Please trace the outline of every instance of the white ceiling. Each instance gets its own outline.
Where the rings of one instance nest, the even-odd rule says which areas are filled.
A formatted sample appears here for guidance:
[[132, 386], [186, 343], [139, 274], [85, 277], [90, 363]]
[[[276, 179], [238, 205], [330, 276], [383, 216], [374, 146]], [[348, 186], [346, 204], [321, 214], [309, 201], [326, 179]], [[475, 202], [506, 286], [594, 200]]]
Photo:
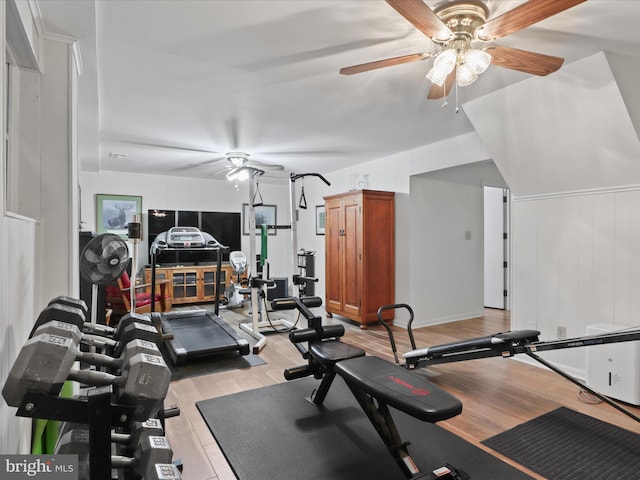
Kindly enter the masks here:
[[[85, 172], [118, 171], [203, 177], [221, 169], [224, 160], [207, 167], [189, 167], [233, 150], [243, 150], [257, 160], [285, 165], [287, 171], [323, 173], [474, 131], [463, 110], [456, 114], [454, 93], [443, 109], [442, 100], [426, 100], [430, 84], [424, 77], [432, 61], [415, 62], [350, 76], [338, 75], [341, 67], [412, 53], [433, 51], [433, 43], [382, 0], [194, 0], [38, 0], [46, 31], [79, 38], [84, 71], [80, 86], [80, 145], [81, 167]], [[497, 44], [563, 57], [569, 63], [601, 51], [635, 55], [640, 54], [640, 0], [591, 0], [500, 40]], [[459, 104], [528, 78], [529, 75], [492, 66], [472, 85], [458, 90]], [[491, 18], [524, 2], [520, 1], [488, 1]], [[110, 158], [112, 152], [128, 154], [126, 159]], [[432, 8], [446, 2], [426, 0]]]

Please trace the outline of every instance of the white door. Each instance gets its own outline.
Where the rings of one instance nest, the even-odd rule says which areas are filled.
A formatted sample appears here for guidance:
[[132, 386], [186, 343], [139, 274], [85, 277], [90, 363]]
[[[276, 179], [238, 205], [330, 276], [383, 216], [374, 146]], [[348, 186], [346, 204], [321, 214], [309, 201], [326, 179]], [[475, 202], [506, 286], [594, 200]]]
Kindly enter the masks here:
[[502, 188], [485, 186], [484, 191], [484, 306], [490, 308], [506, 309], [506, 298], [507, 260], [506, 247], [508, 243], [507, 234], [507, 190]]

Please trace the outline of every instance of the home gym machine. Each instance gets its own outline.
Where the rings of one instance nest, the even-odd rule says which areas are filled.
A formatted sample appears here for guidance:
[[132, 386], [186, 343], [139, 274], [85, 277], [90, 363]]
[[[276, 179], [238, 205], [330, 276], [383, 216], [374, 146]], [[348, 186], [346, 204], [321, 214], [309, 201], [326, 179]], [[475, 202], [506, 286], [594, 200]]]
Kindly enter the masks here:
[[[160, 233], [150, 248], [152, 265], [151, 282], [151, 290], [155, 291], [156, 274], [156, 257], [159, 251], [181, 251], [194, 250], [215, 252], [217, 269], [215, 281], [215, 296], [213, 313], [203, 309], [165, 313], [161, 315], [162, 330], [166, 333], [174, 337], [169, 340], [163, 343], [174, 364], [185, 363], [192, 359], [201, 358], [229, 352], [237, 352], [241, 355], [249, 354], [249, 342], [241, 336], [219, 316], [221, 286], [220, 275], [222, 271], [222, 252], [229, 251], [227, 247], [218, 242], [213, 236], [194, 227], [173, 227], [169, 231]], [[152, 302], [152, 316], [155, 306]]]
[[640, 423], [640, 418], [617, 403], [574, 378], [556, 366], [540, 357], [537, 353], [552, 350], [582, 347], [640, 340], [640, 330], [636, 328], [603, 334], [548, 341], [539, 341], [540, 332], [536, 330], [522, 330], [510, 331], [417, 349], [411, 326], [415, 315], [408, 304], [395, 304], [380, 307], [377, 314], [379, 323], [387, 330], [396, 363], [399, 363], [396, 346], [392, 330], [382, 317], [383, 311], [391, 309], [405, 309], [410, 313], [407, 328], [412, 350], [402, 355], [405, 361], [405, 367], [411, 369], [440, 364], [494, 357], [510, 358], [518, 354], [524, 354], [561, 376], [622, 413]]
[[[307, 209], [306, 197], [304, 191], [304, 183], [302, 183], [299, 202], [296, 205], [296, 196], [295, 185], [296, 181], [300, 180], [304, 182], [305, 177], [317, 177], [328, 186], [332, 185], [325, 177], [318, 173], [311, 173], [297, 174], [291, 173], [289, 185], [290, 195], [290, 205], [292, 256], [292, 262], [293, 270], [292, 279], [294, 286], [297, 286], [300, 291], [310, 290], [307, 285], [311, 286], [319, 280], [316, 277], [308, 274], [315, 273], [315, 270], [311, 271], [307, 268], [307, 262], [312, 259], [304, 250], [298, 250], [297, 234], [298, 210], [297, 208], [305, 210]], [[301, 268], [299, 260], [301, 256], [305, 259], [304, 265], [305, 275], [301, 275]], [[294, 295], [299, 292], [294, 291]]]
[[[303, 209], [307, 208], [303, 185], [299, 204], [296, 204], [295, 182], [309, 176], [317, 177], [330, 186], [330, 182], [319, 173], [311, 173], [297, 174], [291, 173], [289, 180], [290, 206], [290, 225], [260, 225], [262, 277], [257, 277], [252, 273], [249, 283], [251, 291], [251, 306], [252, 322], [239, 324], [242, 330], [257, 340], [253, 348], [253, 353], [258, 353], [266, 344], [264, 333], [270, 332], [275, 333], [289, 332], [295, 325], [285, 319], [269, 320], [266, 307], [264, 313], [267, 319], [263, 319], [261, 301], [266, 298], [266, 289], [275, 286], [275, 282], [269, 277], [268, 250], [268, 230], [290, 229], [291, 233], [291, 259], [293, 284], [298, 287], [304, 286], [309, 282], [317, 282], [317, 278], [308, 277], [295, 273], [298, 269], [297, 225], [298, 217], [297, 206]], [[262, 205], [262, 196], [257, 203], [256, 198], [259, 193], [259, 187], [258, 178], [264, 174], [262, 170], [251, 168], [251, 173], [249, 185], [249, 232], [253, 232], [249, 251], [250, 259], [256, 259], [255, 235], [256, 237], [255, 207]], [[294, 297], [298, 295], [294, 288]]]
[[[294, 328], [294, 324], [284, 319], [273, 320], [269, 318], [266, 306], [266, 290], [275, 287], [275, 281], [269, 277], [268, 248], [268, 230], [273, 229], [285, 229], [291, 227], [287, 226], [267, 225], [263, 224], [261, 227], [261, 248], [260, 261], [262, 268], [262, 277], [252, 276], [249, 280], [249, 285], [251, 293], [251, 313], [252, 319], [251, 323], [241, 323], [240, 328], [245, 332], [257, 340], [253, 347], [253, 353], [258, 353], [266, 344], [266, 338], [263, 333], [281, 333], [290, 331]], [[256, 258], [254, 253], [251, 258]], [[266, 308], [262, 308], [264, 302]], [[263, 320], [263, 313], [265, 317]]]

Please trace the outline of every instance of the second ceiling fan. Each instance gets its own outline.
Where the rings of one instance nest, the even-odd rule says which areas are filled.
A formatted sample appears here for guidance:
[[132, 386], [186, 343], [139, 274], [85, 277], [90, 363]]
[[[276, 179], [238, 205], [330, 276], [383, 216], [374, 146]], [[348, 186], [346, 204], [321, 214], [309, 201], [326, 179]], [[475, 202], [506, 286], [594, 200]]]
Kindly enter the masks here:
[[249, 159], [250, 155], [251, 154], [239, 151], [234, 151], [228, 152], [224, 156], [216, 158], [197, 164], [191, 164], [191, 166], [210, 166], [215, 163], [225, 160], [228, 162], [219, 169], [208, 175], [213, 176], [217, 176], [224, 173], [227, 176], [232, 175], [239, 171], [248, 171], [251, 169], [263, 171], [266, 170], [283, 170], [285, 166], [278, 164], [273, 164]]
[[437, 53], [416, 53], [342, 68], [339, 73], [349, 75], [434, 57], [434, 65], [427, 75], [433, 84], [428, 95], [429, 100], [447, 96], [455, 80], [461, 86], [470, 85], [490, 64], [531, 74], [543, 76], [557, 71], [564, 62], [563, 58], [507, 47], [486, 44], [518, 31], [581, 3], [587, 0], [531, 0], [497, 17], [487, 20], [490, 11], [484, 3], [471, 0], [449, 2], [433, 10], [421, 0], [385, 0], [400, 14], [441, 48]]

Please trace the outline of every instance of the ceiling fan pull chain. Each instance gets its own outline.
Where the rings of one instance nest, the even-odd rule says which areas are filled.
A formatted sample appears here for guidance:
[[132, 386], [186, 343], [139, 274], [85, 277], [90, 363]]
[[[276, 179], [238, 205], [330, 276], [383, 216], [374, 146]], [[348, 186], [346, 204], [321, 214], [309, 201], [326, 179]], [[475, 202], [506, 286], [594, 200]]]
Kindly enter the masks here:
[[[254, 207], [261, 206], [264, 204], [262, 195], [261, 194], [259, 190], [259, 183], [256, 177], [256, 189], [253, 196], [252, 201], [252, 206]], [[256, 200], [256, 196], [259, 196], [259, 200], [257, 203]]]
[[458, 93], [458, 85], [457, 78], [458, 70], [456, 66], [456, 71], [455, 90], [455, 113], [458, 114], [459, 112]]
[[301, 189], [301, 193], [299, 202], [298, 207], [301, 209], [307, 209], [307, 203], [304, 191], [304, 184], [302, 184]]

